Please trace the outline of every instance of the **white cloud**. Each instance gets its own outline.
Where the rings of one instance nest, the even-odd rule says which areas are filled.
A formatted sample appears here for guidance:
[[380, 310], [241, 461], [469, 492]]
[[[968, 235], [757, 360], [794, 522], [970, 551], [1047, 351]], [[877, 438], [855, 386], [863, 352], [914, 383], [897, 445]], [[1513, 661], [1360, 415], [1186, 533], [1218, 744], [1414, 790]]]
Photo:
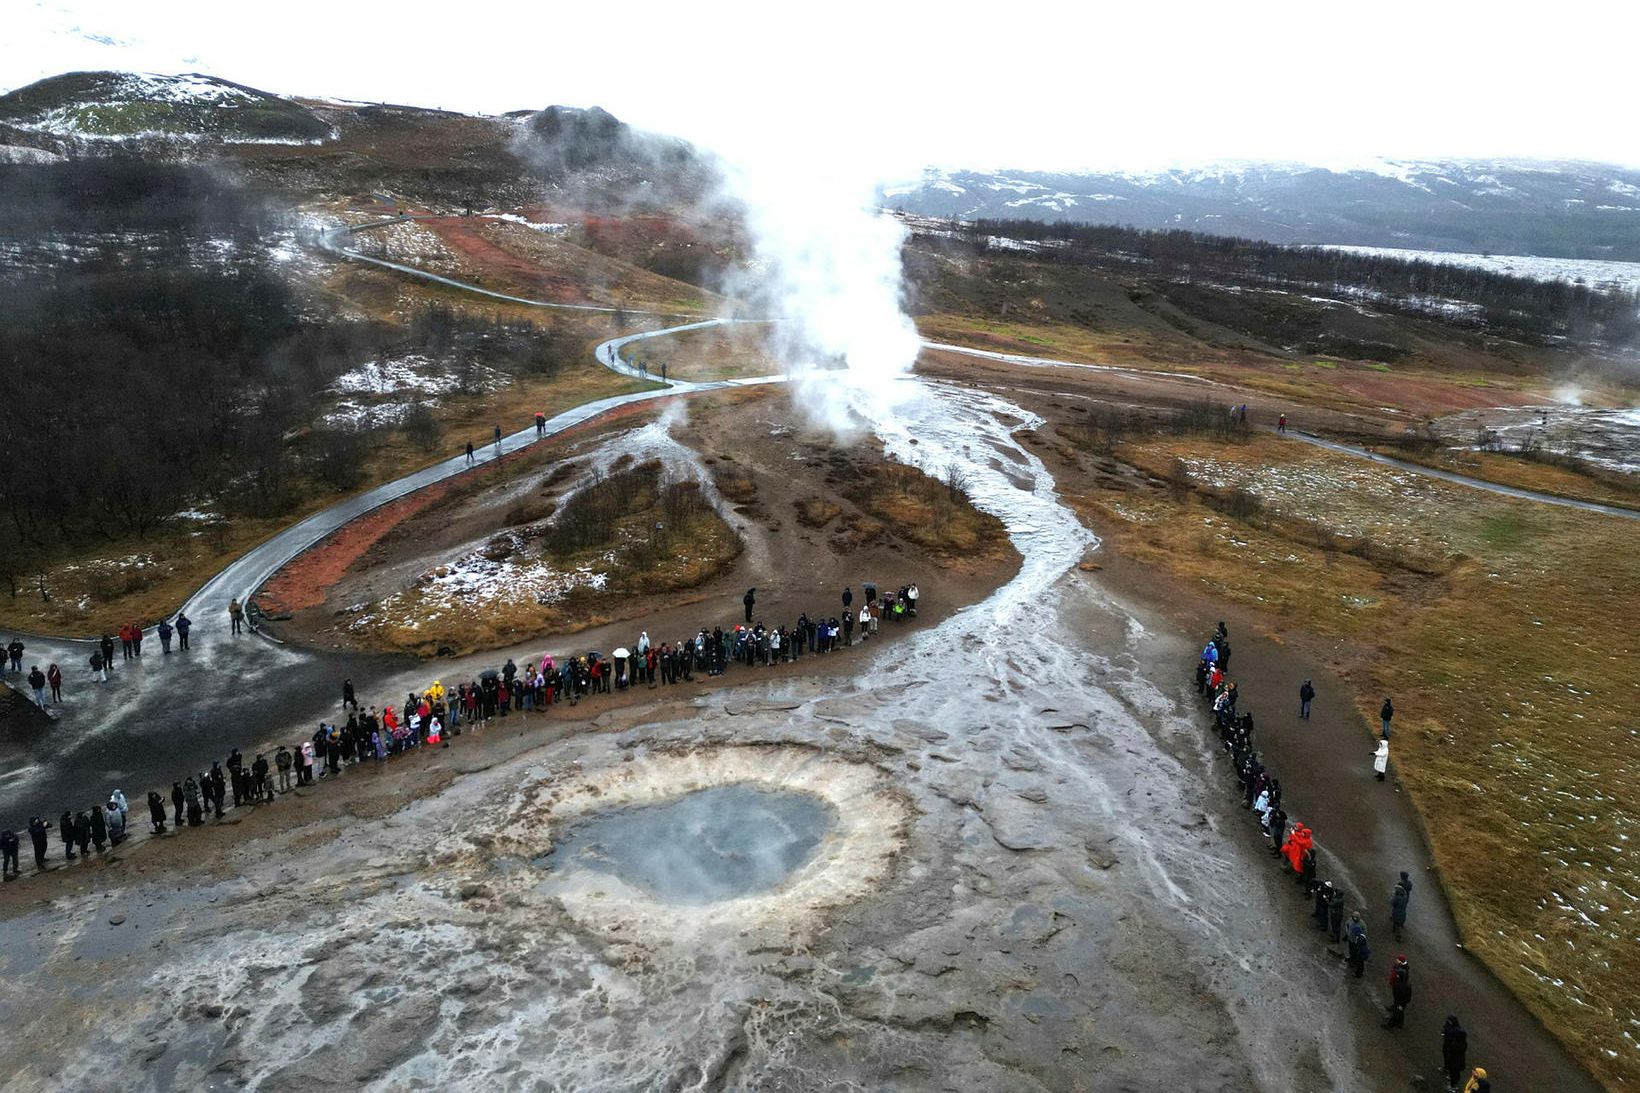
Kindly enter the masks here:
[[1154, 166], [1237, 157], [1333, 161], [1375, 157], [1531, 155], [1640, 163], [1640, 144], [1626, 115], [1633, 94], [1627, 50], [1640, 24], [1634, 4], [1565, 0], [1552, 8], [1467, 2], [1296, 3], [1008, 4], [838, 2], [823, 6], [739, 2], [687, 5], [646, 0], [572, 7], [485, 0], [431, 10], [288, 0], [272, 7], [186, 0], [49, 0], [8, 15], [8, 48], [0, 53], [0, 86], [12, 87], [69, 68], [197, 69], [272, 90], [495, 112], [550, 103], [599, 104], [630, 120], [725, 148], [781, 149], [794, 163], [829, 157], [869, 165], [879, 178], [906, 177], [925, 163], [1013, 167]]

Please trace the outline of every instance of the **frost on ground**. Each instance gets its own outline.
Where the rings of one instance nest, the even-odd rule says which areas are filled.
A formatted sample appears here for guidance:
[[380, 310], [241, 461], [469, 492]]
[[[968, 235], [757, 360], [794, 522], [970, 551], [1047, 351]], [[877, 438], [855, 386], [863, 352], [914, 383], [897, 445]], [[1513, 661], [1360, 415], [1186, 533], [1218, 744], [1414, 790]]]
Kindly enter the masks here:
[[1443, 439], [1455, 445], [1476, 450], [1518, 451], [1535, 448], [1588, 461], [1614, 470], [1640, 474], [1640, 408], [1605, 408], [1577, 406], [1497, 407], [1462, 411], [1437, 419], [1433, 425]]
[[1543, 281], [1561, 281], [1599, 286], [1610, 286], [1629, 292], [1640, 290], [1640, 262], [1611, 261], [1591, 259], [1569, 259], [1528, 256], [1479, 254], [1346, 245], [1334, 245], [1326, 249], [1473, 268]]
[[74, 85], [63, 90], [67, 100], [13, 121], [19, 129], [62, 137], [100, 142], [164, 140], [190, 142], [218, 141], [233, 144], [319, 145], [337, 137], [337, 131], [291, 100], [199, 74], [168, 75], [121, 72], [72, 73], [58, 79]]
[[1485, 499], [1472, 496], [1475, 491], [1418, 474], [1327, 453], [1304, 454], [1288, 463], [1253, 464], [1231, 458], [1189, 457], [1184, 460], [1191, 478], [1219, 491], [1241, 489], [1250, 492], [1275, 513], [1317, 523], [1350, 537], [1390, 537], [1403, 547], [1444, 557], [1459, 551], [1450, 514], [1465, 503], [1485, 503]]
[[[1631, 1011], [1640, 931], [1640, 865], [1633, 853], [1640, 820], [1633, 754], [1640, 745], [1632, 679], [1620, 669], [1633, 611], [1619, 590], [1633, 584], [1628, 522], [1494, 495], [1394, 468], [1313, 449], [1219, 446], [1203, 442], [1181, 455], [1192, 480], [1216, 492], [1215, 503], [1188, 516], [1200, 524], [1199, 552], [1236, 596], [1286, 611], [1300, 597], [1305, 612], [1335, 619], [1343, 634], [1386, 646], [1385, 687], [1393, 684], [1414, 786], [1461, 896], [1458, 914], [1475, 947], [1528, 1000], [1558, 1015], [1587, 1049], [1632, 1070], [1640, 1061], [1640, 1027]], [[1172, 503], [1127, 501], [1116, 514], [1138, 525], [1146, 512], [1169, 517]], [[1237, 489], [1257, 500], [1242, 519], [1213, 509], [1235, 510]], [[1333, 559], [1317, 548], [1329, 528], [1341, 536]], [[1152, 462], [1172, 458], [1174, 447], [1144, 448]], [[1301, 535], [1296, 520], [1323, 534]]]
[[[559, 603], [575, 589], [600, 590], [607, 584], [607, 573], [592, 562], [561, 570], [530, 554], [527, 541], [510, 533], [503, 537], [512, 551], [509, 557], [494, 561], [482, 551], [472, 552], [436, 569], [418, 585], [384, 599], [348, 625], [352, 631], [367, 631], [384, 623], [436, 635], [457, 617], [488, 612], [501, 605], [533, 604], [547, 606]], [[604, 558], [605, 564], [615, 561], [613, 552]]]
[[364, 428], [395, 425], [403, 421], [415, 406], [458, 391], [475, 392], [503, 386], [510, 382], [509, 377], [493, 369], [474, 363], [464, 376], [420, 354], [407, 355], [368, 362], [345, 373], [332, 382], [327, 391], [338, 399], [321, 420], [325, 426], [341, 428]]
[[566, 223], [533, 221], [519, 214], [513, 213], [483, 213], [482, 217], [488, 219], [494, 219], [517, 224], [532, 230], [548, 234], [559, 234], [568, 230], [570, 225]]

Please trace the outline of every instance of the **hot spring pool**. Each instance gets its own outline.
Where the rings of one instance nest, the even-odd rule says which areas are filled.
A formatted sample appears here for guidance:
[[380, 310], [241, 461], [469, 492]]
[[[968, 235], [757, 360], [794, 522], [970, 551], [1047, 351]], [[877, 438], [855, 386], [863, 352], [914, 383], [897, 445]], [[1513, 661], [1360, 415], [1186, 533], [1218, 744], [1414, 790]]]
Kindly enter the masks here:
[[584, 869], [610, 874], [663, 903], [700, 905], [762, 894], [776, 888], [809, 861], [818, 846], [837, 825], [838, 813], [828, 801], [806, 792], [739, 783], [700, 789], [674, 799], [595, 812], [574, 823], [560, 837], [554, 852], [539, 861], [552, 872]]

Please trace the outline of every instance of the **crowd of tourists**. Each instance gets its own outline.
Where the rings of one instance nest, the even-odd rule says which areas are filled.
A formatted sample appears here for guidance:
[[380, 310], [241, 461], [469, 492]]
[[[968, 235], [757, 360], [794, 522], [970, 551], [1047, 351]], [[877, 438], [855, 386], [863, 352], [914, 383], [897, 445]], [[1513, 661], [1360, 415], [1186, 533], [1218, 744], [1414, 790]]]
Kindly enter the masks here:
[[[732, 664], [750, 668], [798, 662], [807, 656], [823, 656], [877, 635], [885, 620], [891, 627], [916, 617], [921, 592], [914, 583], [882, 592], [867, 582], [857, 603], [853, 587], [842, 590], [840, 614], [802, 612], [790, 626], [753, 622], [757, 590], [749, 589], [743, 598], [745, 623], [701, 628], [693, 635], [655, 643], [644, 629], [629, 646], [586, 651], [559, 660], [546, 652], [520, 666], [512, 659], [450, 686], [439, 680], [397, 702], [364, 706], [351, 678], [341, 683], [341, 717], [320, 724], [308, 739], [255, 754], [248, 762], [237, 748], [206, 770], [174, 781], [168, 794], [158, 787], [146, 793], [150, 828], [154, 835], [222, 818], [228, 809], [277, 801], [278, 796], [360, 764], [381, 764], [403, 754], [429, 747], [449, 747], [451, 738], [482, 729], [498, 719], [535, 712], [641, 686], [653, 689], [726, 674]], [[83, 810], [66, 809], [55, 821], [35, 815], [26, 826], [37, 870], [46, 870], [54, 828], [67, 862], [101, 853], [128, 838], [129, 803], [118, 788], [106, 800]], [[0, 833], [4, 880], [20, 876], [18, 832], [8, 829]]]
[[[1211, 711], [1214, 728], [1239, 782], [1243, 806], [1254, 814], [1275, 858], [1302, 891], [1314, 923], [1338, 949], [1333, 951], [1344, 961], [1348, 974], [1362, 979], [1372, 952], [1362, 908], [1350, 908], [1341, 884], [1320, 877], [1315, 832], [1286, 810], [1281, 783], [1254, 745], [1255, 718], [1239, 701], [1238, 687], [1228, 674], [1232, 652], [1225, 623], [1221, 621], [1201, 652], [1195, 671], [1195, 687]], [[1447, 1016], [1441, 1035], [1442, 1063], [1448, 1089], [1465, 1093], [1487, 1093], [1492, 1087], [1483, 1067], [1465, 1071], [1467, 1064], [1467, 1033], [1455, 1016]], [[1388, 975], [1390, 1003], [1382, 1025], [1387, 1029], [1402, 1028], [1413, 993], [1410, 963], [1404, 954], [1395, 956]], [[1407, 872], [1401, 871], [1389, 899], [1389, 926], [1393, 937], [1399, 941], [1405, 927], [1413, 884]], [[1374, 762], [1377, 778], [1383, 781], [1393, 703], [1386, 697], [1381, 714], [1382, 727]], [[1308, 721], [1316, 694], [1312, 680], [1304, 680], [1298, 690], [1298, 718]]]

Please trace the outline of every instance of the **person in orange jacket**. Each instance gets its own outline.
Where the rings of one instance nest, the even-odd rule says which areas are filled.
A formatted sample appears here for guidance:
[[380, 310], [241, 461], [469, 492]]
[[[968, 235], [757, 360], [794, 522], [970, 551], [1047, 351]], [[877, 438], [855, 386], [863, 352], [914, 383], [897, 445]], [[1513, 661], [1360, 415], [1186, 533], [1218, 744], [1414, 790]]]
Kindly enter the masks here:
[[1304, 853], [1314, 845], [1310, 829], [1300, 823], [1295, 826], [1284, 847], [1283, 852], [1292, 870], [1297, 873], [1302, 871]]

